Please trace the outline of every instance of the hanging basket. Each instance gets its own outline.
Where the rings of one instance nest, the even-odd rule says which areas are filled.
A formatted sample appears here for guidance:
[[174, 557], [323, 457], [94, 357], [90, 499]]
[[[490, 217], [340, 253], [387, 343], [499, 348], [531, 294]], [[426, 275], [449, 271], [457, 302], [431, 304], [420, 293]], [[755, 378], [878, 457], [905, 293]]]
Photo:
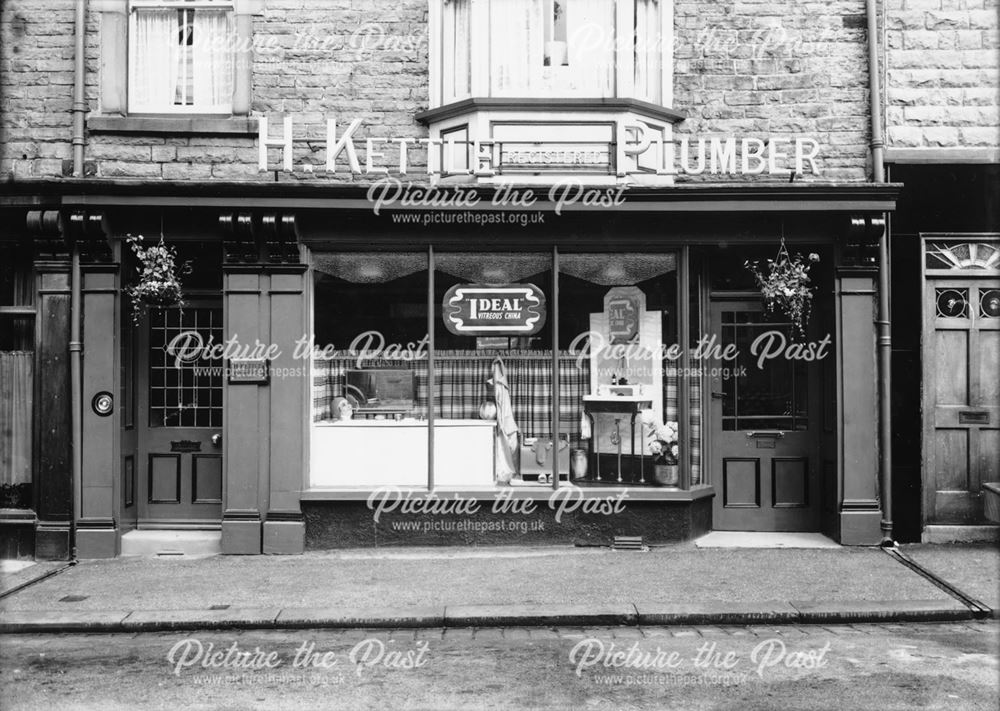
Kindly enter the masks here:
[[790, 255], [782, 237], [777, 256], [773, 259], [768, 259], [763, 267], [759, 261], [746, 261], [745, 266], [754, 276], [768, 312], [784, 314], [793, 325], [793, 335], [804, 336], [806, 331], [811, 313], [813, 294], [809, 272], [812, 265], [820, 260], [815, 252], [805, 256], [800, 253]]
[[149, 247], [142, 247], [143, 236], [129, 236], [126, 240], [139, 262], [137, 266], [138, 281], [134, 284], [125, 287], [124, 291], [132, 300], [133, 322], [138, 322], [146, 310], [183, 306], [183, 294], [178, 272], [189, 272], [189, 265], [184, 265], [179, 270], [176, 263], [176, 252], [173, 247], [168, 247], [161, 237], [158, 243]]

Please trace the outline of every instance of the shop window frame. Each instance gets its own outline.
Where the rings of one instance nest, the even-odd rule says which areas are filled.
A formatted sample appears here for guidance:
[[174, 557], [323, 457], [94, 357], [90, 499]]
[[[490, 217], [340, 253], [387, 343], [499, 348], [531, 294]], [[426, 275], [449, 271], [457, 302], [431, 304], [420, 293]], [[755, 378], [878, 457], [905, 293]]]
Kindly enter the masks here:
[[[33, 256], [27, 244], [16, 242], [0, 242], [0, 257], [8, 264], [23, 267], [29, 290], [28, 294], [30, 302], [26, 304], [7, 303], [6, 298], [0, 304], [0, 329], [6, 330], [14, 319], [30, 319], [30, 342], [27, 348], [13, 349], [17, 351], [30, 351], [33, 365], [34, 381], [31, 386], [34, 402], [38, 403], [39, 381], [38, 356], [38, 317], [37, 312], [38, 294], [38, 277], [33, 265]], [[31, 441], [28, 446], [32, 461], [29, 473], [31, 479], [27, 483], [29, 500], [25, 506], [19, 506], [11, 510], [21, 513], [34, 511], [37, 493], [35, 487], [36, 480], [35, 421], [36, 416], [33, 411], [30, 432]], [[19, 264], [16, 257], [12, 260], [5, 254], [11, 252], [25, 259]], [[11, 487], [25, 486], [22, 484]], [[20, 514], [14, 513], [15, 518]]]
[[[473, 497], [492, 499], [499, 490], [509, 490], [516, 499], [543, 500], [567, 485], [581, 491], [585, 499], [602, 498], [628, 490], [630, 500], [661, 500], [691, 501], [713, 495], [714, 489], [710, 480], [710, 469], [703, 460], [699, 481], [693, 484], [690, 450], [691, 428], [690, 347], [683, 347], [679, 366], [681, 374], [678, 378], [678, 422], [682, 445], [688, 451], [680, 460], [680, 482], [678, 487], [630, 486], [626, 483], [575, 487], [571, 481], [561, 484], [558, 469], [558, 459], [554, 456], [550, 483], [546, 486], [533, 485], [480, 489], [447, 486], [438, 489], [434, 482], [434, 434], [436, 381], [434, 332], [440, 315], [440, 306], [435, 299], [435, 258], [437, 251], [456, 251], [452, 245], [439, 249], [428, 243], [422, 253], [427, 256], [428, 404], [427, 492], [452, 494], [458, 491]], [[559, 403], [559, 260], [560, 254], [609, 252], [632, 248], [627, 246], [563, 248], [557, 243], [547, 249], [529, 248], [533, 252], [550, 254], [552, 279], [548, 318], [552, 329], [551, 349], [552, 384], [551, 403]], [[303, 416], [307, 424], [306, 465], [303, 474], [302, 501], [366, 500], [374, 490], [370, 487], [348, 486], [311, 488], [311, 441], [315, 428], [312, 409], [312, 390], [315, 373], [313, 359], [309, 358], [309, 394]], [[696, 325], [700, 327], [704, 318], [702, 297], [698, 296], [697, 312], [692, 323], [691, 251], [687, 245], [661, 250], [677, 254], [678, 274], [676, 292], [678, 314], [677, 335], [680, 339]], [[390, 251], [391, 246], [365, 244], [337, 246], [337, 251], [351, 252]], [[313, 279], [308, 279], [309, 337], [314, 338], [315, 301]], [[552, 440], [558, 441], [560, 431], [558, 406], [550, 409]], [[704, 425], [702, 431], [702, 450], [706, 449], [707, 441]], [[707, 399], [704, 385], [701, 390], [703, 412]], [[698, 279], [695, 289], [703, 290], [706, 286]], [[476, 251], [467, 245], [458, 251]], [[312, 264], [312, 248], [307, 259]], [[496, 251], [483, 247], [482, 252]], [[641, 248], [650, 251], [648, 244]]]

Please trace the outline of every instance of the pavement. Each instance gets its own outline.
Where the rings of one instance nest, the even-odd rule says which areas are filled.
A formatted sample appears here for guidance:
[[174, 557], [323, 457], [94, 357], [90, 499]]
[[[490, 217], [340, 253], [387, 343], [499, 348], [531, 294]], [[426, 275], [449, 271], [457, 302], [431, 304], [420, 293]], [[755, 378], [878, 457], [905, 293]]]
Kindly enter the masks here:
[[[418, 548], [350, 550], [289, 556], [133, 557], [62, 564], [39, 564], [40, 581], [30, 583], [33, 566], [14, 573], [21, 582], [12, 585], [7, 574], [0, 591], [26, 585], [0, 598], [0, 632], [127, 632], [182, 629], [378, 628], [536, 626], [848, 623], [966, 620], [997, 613], [1000, 582], [1000, 547], [967, 545], [907, 546], [900, 550], [930, 573], [921, 573], [879, 548], [703, 548], [689, 542], [642, 551], [617, 551], [600, 548]], [[986, 606], [978, 610], [933, 581], [935, 575]]]

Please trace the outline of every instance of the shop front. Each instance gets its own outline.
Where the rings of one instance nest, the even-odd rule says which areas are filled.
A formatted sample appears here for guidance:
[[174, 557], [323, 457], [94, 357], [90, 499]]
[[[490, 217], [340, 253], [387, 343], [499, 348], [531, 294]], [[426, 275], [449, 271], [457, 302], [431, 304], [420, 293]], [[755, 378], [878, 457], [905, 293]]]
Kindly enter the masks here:
[[[832, 285], [827, 269], [818, 284], [825, 292], [809, 334], [797, 334], [783, 315], [766, 313], [754, 285], [737, 270], [709, 266], [763, 255], [761, 247], [669, 246], [649, 237], [629, 249], [598, 252], [554, 244], [543, 251], [449, 251], [431, 246], [421, 252], [313, 252], [313, 416], [309, 486], [311, 497], [359, 492], [393, 504], [407, 490], [434, 491], [438, 497], [494, 497], [500, 485], [543, 503], [563, 504], [560, 486], [585, 499], [621, 502], [618, 509], [643, 500], [652, 517], [677, 518], [690, 536], [708, 530], [710, 502], [714, 528], [741, 530], [820, 530], [822, 381], [833, 373], [823, 362], [833, 354], [827, 304]], [[613, 527], [596, 526], [597, 515], [588, 523], [597, 536], [613, 535]], [[719, 471], [720, 497], [704, 474]], [[582, 535], [568, 516], [563, 537]], [[825, 253], [828, 260], [833, 251], [816, 243], [801, 248]]]
[[[118, 555], [123, 533], [148, 529], [217, 529], [225, 553], [284, 553], [364, 545], [481, 544], [654, 544], [690, 539], [709, 531], [820, 531], [846, 544], [877, 544], [881, 516], [876, 435], [879, 388], [875, 350], [876, 252], [882, 214], [894, 204], [892, 188], [795, 187], [719, 194], [708, 187], [691, 191], [686, 203], [651, 190], [628, 209], [578, 210], [525, 225], [408, 227], [361, 209], [289, 189], [279, 198], [187, 196], [183, 209], [171, 197], [128, 194], [65, 196], [88, 229], [66, 235], [81, 248], [82, 461], [72, 529], [79, 558]], [[134, 311], [125, 295], [136, 271], [123, 237], [159, 233], [188, 265], [183, 305]], [[805, 318], [767, 307], [749, 264], [766, 265], [781, 249], [808, 266], [811, 301]], [[41, 433], [38, 464], [48, 456]]]

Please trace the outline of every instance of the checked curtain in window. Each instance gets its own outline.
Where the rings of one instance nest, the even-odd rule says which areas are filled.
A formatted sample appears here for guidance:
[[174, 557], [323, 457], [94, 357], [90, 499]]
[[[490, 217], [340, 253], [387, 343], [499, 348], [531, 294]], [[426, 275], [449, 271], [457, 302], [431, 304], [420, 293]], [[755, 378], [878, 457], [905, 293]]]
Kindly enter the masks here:
[[[492, 358], [496, 355], [502, 357], [506, 366], [515, 420], [525, 437], [551, 437], [551, 409], [552, 363], [549, 354], [451, 350], [435, 353], [435, 417], [443, 419], [474, 419], [479, 417], [479, 407], [493, 392], [486, 382], [490, 378]], [[559, 369], [560, 386], [559, 401], [560, 432], [578, 438], [583, 398], [589, 388], [589, 367], [585, 361], [579, 368], [575, 356], [561, 353]], [[333, 399], [343, 394], [345, 370], [356, 368], [356, 357], [345, 354], [314, 361], [313, 393], [313, 421], [318, 422], [333, 419], [332, 406]], [[428, 394], [427, 361], [365, 361], [364, 368], [410, 368], [414, 370], [417, 390], [415, 407], [409, 416], [426, 418]]]

